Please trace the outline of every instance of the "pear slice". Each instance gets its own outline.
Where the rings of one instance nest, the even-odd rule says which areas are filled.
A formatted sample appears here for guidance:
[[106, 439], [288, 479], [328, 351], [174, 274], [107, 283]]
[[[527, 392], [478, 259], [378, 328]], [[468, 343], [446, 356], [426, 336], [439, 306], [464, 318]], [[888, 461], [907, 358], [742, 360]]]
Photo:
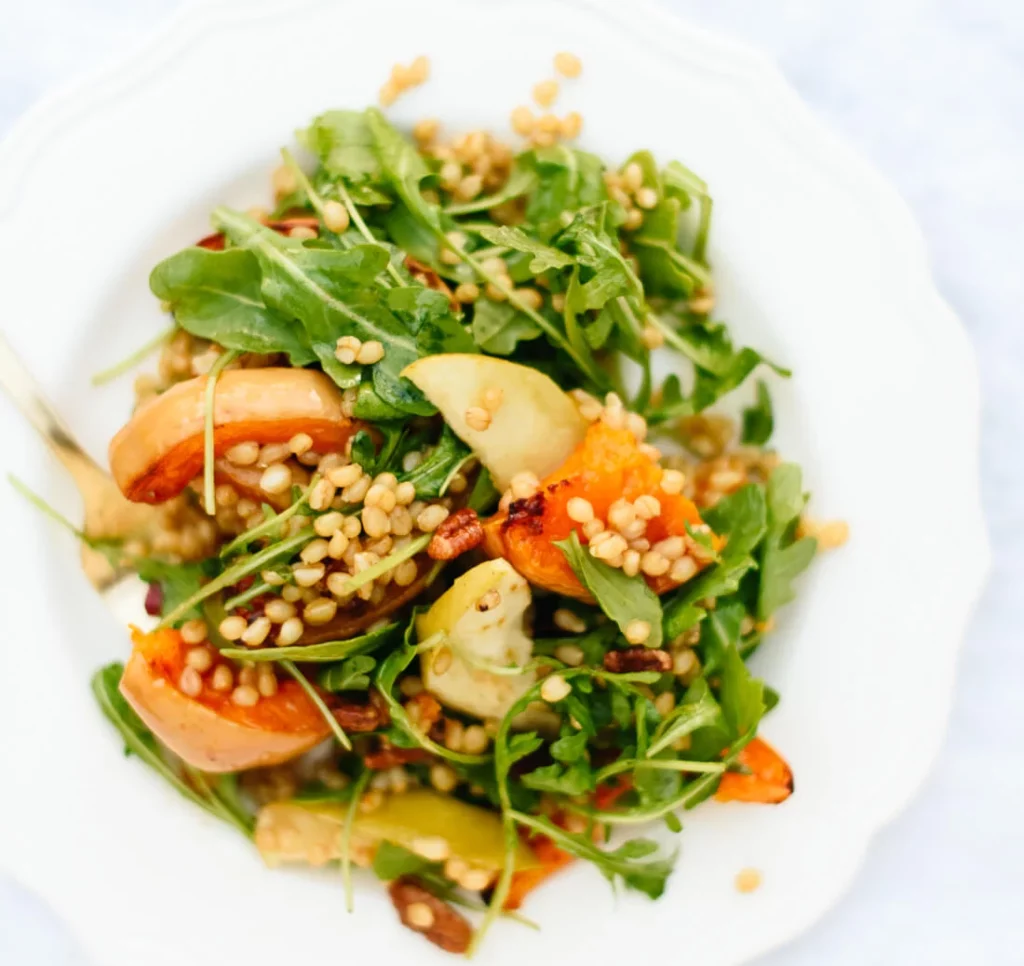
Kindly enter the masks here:
[[519, 673], [494, 673], [487, 666], [504, 668], [525, 665], [532, 656], [533, 642], [526, 632], [524, 617], [532, 599], [527, 581], [503, 559], [499, 558], [476, 566], [459, 578], [417, 621], [417, 634], [421, 643], [439, 633], [444, 635], [444, 645], [421, 656], [422, 677], [426, 689], [447, 707], [484, 719], [503, 717], [514, 703], [535, 683], [536, 673], [532, 670]]
[[[537, 370], [501, 359], [476, 354], [440, 354], [421, 359], [406, 368], [402, 374], [412, 381], [439, 410], [450, 427], [470, 448], [488, 470], [500, 491], [506, 489], [515, 473], [530, 471], [541, 480], [557, 469], [584, 438], [587, 426], [572, 398], [547, 376]], [[469, 422], [479, 422], [480, 413], [473, 410], [489, 411], [490, 421], [485, 429], [473, 428]]]

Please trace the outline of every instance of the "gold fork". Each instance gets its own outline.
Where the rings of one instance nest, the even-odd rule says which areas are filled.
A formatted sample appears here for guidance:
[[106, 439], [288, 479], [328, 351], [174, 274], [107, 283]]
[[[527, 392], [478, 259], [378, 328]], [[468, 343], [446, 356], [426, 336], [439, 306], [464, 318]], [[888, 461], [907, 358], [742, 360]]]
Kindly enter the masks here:
[[[110, 475], [85, 452], [4, 337], [0, 333], [0, 385], [68, 471], [81, 496], [83, 505], [83, 532], [88, 539], [96, 541], [115, 541], [148, 534], [155, 524], [155, 508], [149, 505], [132, 503], [124, 497]], [[132, 572], [113, 567], [104, 555], [82, 542], [81, 563], [86, 576], [101, 595], [106, 595], [129, 578], [136, 584], [141, 584]]]

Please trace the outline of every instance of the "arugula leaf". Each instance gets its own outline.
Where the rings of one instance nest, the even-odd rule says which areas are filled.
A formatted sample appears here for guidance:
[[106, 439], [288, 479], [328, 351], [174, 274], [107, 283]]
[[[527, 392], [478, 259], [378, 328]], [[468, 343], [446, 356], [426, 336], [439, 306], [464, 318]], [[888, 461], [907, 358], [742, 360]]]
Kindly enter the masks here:
[[543, 739], [534, 731], [515, 734], [509, 741], [507, 748], [508, 761], [510, 765], [531, 755], [543, 745]]
[[581, 209], [575, 213], [572, 222], [559, 233], [556, 240], [559, 245], [572, 244], [575, 250], [576, 263], [592, 272], [591, 278], [584, 279], [577, 300], [581, 308], [599, 308], [615, 296], [626, 294], [640, 298], [644, 295], [641, 283], [619, 248], [616, 238], [606, 231], [608, 209], [606, 203]]
[[332, 178], [340, 178], [344, 181], [353, 200], [358, 204], [369, 205], [386, 203], [389, 199], [376, 186], [383, 180], [383, 172], [377, 156], [375, 142], [364, 112], [344, 110], [332, 110], [317, 117], [307, 129], [299, 133], [299, 138], [305, 147], [319, 157], [325, 173]]
[[264, 354], [285, 352], [296, 367], [314, 362], [315, 356], [306, 343], [301, 327], [267, 308], [262, 299], [259, 264], [251, 253], [240, 249], [213, 251], [198, 246], [182, 250], [159, 263], [150, 274], [150, 287], [156, 297], [169, 303], [177, 324], [197, 337], [209, 339], [229, 349]]
[[431, 173], [426, 163], [414, 146], [395, 129], [376, 108], [369, 108], [365, 114], [367, 122], [385, 178], [409, 211], [421, 222], [440, 230], [439, 209], [425, 200], [420, 192], [420, 183]]
[[553, 542], [562, 551], [574, 572], [581, 582], [591, 593], [604, 613], [625, 633], [625, 629], [632, 620], [644, 620], [650, 625], [651, 631], [645, 645], [652, 648], [660, 648], [662, 641], [662, 609], [659, 599], [640, 576], [629, 577], [622, 570], [611, 567], [593, 557], [581, 546], [577, 532], [573, 530], [566, 540]]
[[678, 247], [679, 224], [681, 204], [677, 197], [666, 197], [652, 210], [645, 213], [642, 226], [633, 234], [630, 247], [638, 262], [645, 289], [649, 295], [670, 298], [690, 298], [699, 289], [711, 285], [710, 273], [699, 261], [682, 253]]
[[706, 182], [678, 161], [674, 160], [668, 163], [661, 173], [666, 196], [677, 198], [683, 210], [690, 208], [693, 198], [699, 203], [700, 210], [695, 229], [691, 253], [693, 260], [706, 266], [706, 249], [710, 226], [713, 204]]
[[721, 603], [708, 613], [701, 626], [700, 645], [704, 672], [707, 676], [718, 670], [722, 664], [725, 652], [731, 648], [735, 648], [740, 636], [741, 623], [746, 615], [746, 607], [739, 599], [727, 598], [727, 602]]
[[357, 463], [366, 472], [372, 474], [377, 461], [376, 448], [373, 439], [368, 431], [361, 430], [352, 437], [350, 449], [350, 455], [352, 462]]
[[763, 446], [768, 442], [772, 434], [774, 425], [772, 401], [766, 384], [759, 380], [756, 389], [756, 402], [743, 410], [741, 439], [743, 443], [748, 445]]
[[526, 166], [517, 161], [514, 165], [503, 186], [497, 191], [489, 195], [480, 196], [473, 200], [459, 204], [450, 204], [443, 209], [448, 216], [457, 216], [489, 210], [528, 193], [533, 190], [537, 182], [536, 173]]
[[349, 658], [342, 662], [331, 666], [322, 671], [318, 678], [318, 684], [326, 690], [333, 692], [360, 690], [368, 690], [370, 683], [370, 674], [376, 666], [376, 660], [372, 656], [360, 654]]
[[753, 734], [765, 710], [763, 683], [752, 676], [735, 645], [724, 650], [719, 671], [720, 683], [718, 691], [718, 700], [733, 738], [737, 739]]
[[644, 839], [629, 840], [617, 849], [605, 851], [596, 846], [588, 836], [569, 833], [557, 826], [546, 817], [527, 815], [520, 812], [511, 812], [514, 821], [548, 837], [560, 848], [581, 859], [592, 862], [613, 885], [620, 883], [627, 888], [642, 892], [654, 900], [661, 896], [675, 861], [675, 854], [664, 858], [650, 858], [659, 850], [656, 842]]
[[476, 343], [484, 352], [495, 355], [511, 355], [516, 349], [519, 342], [534, 340], [542, 334], [540, 328], [526, 315], [507, 302], [498, 303], [487, 299], [481, 299], [474, 304], [471, 332]]
[[[230, 793], [230, 782], [224, 783], [223, 789], [233, 801], [225, 802], [216, 789], [203, 781], [195, 787], [186, 782], [170, 764], [157, 740], [123, 697], [118, 688], [124, 669], [122, 663], [116, 662], [99, 669], [92, 677], [91, 690], [103, 714], [114, 726], [124, 740], [126, 753], [133, 754], [155, 771], [180, 794], [216, 817], [227, 821], [248, 837], [252, 837], [252, 818], [243, 812]], [[194, 773], [205, 779], [202, 773]]]
[[580, 758], [567, 766], [556, 763], [537, 768], [520, 776], [521, 783], [528, 788], [540, 791], [571, 796], [593, 791], [596, 786], [594, 773], [587, 762]]
[[354, 891], [351, 872], [352, 848], [352, 833], [357, 812], [365, 790], [372, 776], [371, 770], [364, 767], [353, 784], [346, 808], [339, 841], [341, 860], [341, 870], [346, 900], [346, 908], [350, 914], [354, 909]]
[[718, 535], [727, 538], [726, 546], [721, 553], [719, 562], [693, 579], [672, 596], [665, 605], [665, 635], [672, 640], [703, 619], [706, 612], [697, 603], [707, 598], [714, 598], [736, 592], [744, 575], [757, 565], [752, 553], [765, 535], [767, 510], [764, 493], [761, 488], [753, 484], [748, 484], [720, 501], [716, 506], [704, 512], [704, 519]]
[[392, 642], [397, 638], [400, 624], [392, 623], [384, 627], [343, 641], [330, 641], [314, 644], [260, 649], [237, 648], [231, 647], [221, 650], [222, 655], [232, 659], [259, 662], [295, 660], [305, 663], [323, 663], [339, 661], [357, 654], [371, 653]]
[[377, 393], [373, 386], [372, 375], [362, 381], [359, 385], [353, 414], [360, 419], [379, 424], [393, 421], [406, 419], [408, 414], [385, 402]]
[[665, 750], [670, 748], [681, 738], [691, 734], [702, 728], [724, 725], [724, 719], [720, 706], [713, 696], [705, 678], [700, 677], [691, 684], [682, 702], [658, 725], [646, 754], [647, 758], [653, 758]]
[[478, 473], [467, 503], [468, 507], [482, 516], [493, 508], [499, 500], [501, 495], [494, 484], [489, 472], [486, 468], [481, 468]]
[[739, 386], [762, 363], [771, 366], [778, 374], [788, 377], [791, 373], [750, 348], [735, 349], [724, 325], [720, 323], [701, 322], [674, 328], [652, 313], [648, 313], [647, 320], [663, 334], [666, 344], [687, 356], [695, 365], [696, 373], [690, 396], [684, 396], [679, 378], [673, 373], [662, 384], [660, 405], [647, 413], [648, 422], [657, 423], [699, 413]]
[[817, 550], [817, 541], [813, 536], [795, 540], [796, 524], [807, 500], [802, 490], [802, 475], [799, 467], [794, 464], [783, 464], [776, 467], [767, 483], [767, 510], [768, 530], [760, 556], [760, 581], [757, 605], [758, 619], [765, 620], [777, 609], [795, 598], [793, 580], [809, 565]]
[[548, 222], [557, 223], [562, 211], [572, 211], [607, 200], [608, 194], [603, 180], [604, 164], [597, 156], [561, 144], [546, 148], [537, 148], [520, 156], [520, 161], [538, 174], [536, 186], [529, 196], [526, 212], [527, 221], [537, 224]]
[[364, 341], [379, 340], [385, 348], [384, 357], [372, 367], [374, 388], [384, 401], [405, 412], [428, 416], [435, 411], [414, 385], [401, 377], [401, 372], [420, 356], [415, 338], [384, 302], [384, 290], [374, 282], [389, 260], [386, 250], [374, 244], [361, 245], [345, 250], [305, 247], [301, 241], [282, 236], [246, 216], [222, 207], [214, 210], [213, 220], [237, 245], [253, 252], [262, 267], [262, 296], [271, 307], [302, 322], [311, 345], [325, 371], [343, 388], [358, 384], [362, 367], [339, 364], [334, 355], [337, 338], [349, 334]]
[[412, 470], [399, 476], [399, 480], [413, 482], [418, 498], [436, 498], [444, 495], [452, 479], [472, 456], [472, 452], [445, 423], [440, 439], [430, 454], [417, 466]]
[[477, 353], [477, 346], [473, 339], [451, 313], [449, 301], [442, 293], [419, 285], [392, 289], [388, 294], [388, 307], [402, 318], [416, 335], [417, 348], [422, 355], [454, 353]]
[[436, 270], [444, 267], [440, 261], [441, 243], [439, 236], [431, 227], [424, 224], [402, 204], [394, 204], [383, 218], [384, 231], [402, 253], [402, 259], [407, 254]]
[[582, 634], [563, 637], [536, 639], [534, 643], [535, 654], [553, 654], [559, 646], [569, 643], [580, 647], [584, 655], [583, 666], [602, 667], [604, 656], [611, 647], [620, 632], [614, 623], [606, 622]]
[[[656, 807], [660, 804], [677, 798], [682, 787], [683, 777], [680, 771], [650, 767], [652, 768], [638, 768], [633, 775], [633, 787], [638, 796], [640, 805], [647, 808]], [[650, 759], [649, 750], [645, 753]], [[673, 758], [673, 753], [669, 752], [669, 756]]]
[[378, 878], [385, 881], [390, 881], [408, 875], [416, 875], [435, 868], [436, 864], [397, 844], [384, 840], [378, 846], [374, 856], [372, 867]]
[[[210, 575], [203, 563], [192, 562], [182, 563], [175, 563], [152, 557], [142, 557], [133, 563], [135, 571], [141, 580], [148, 583], [159, 583], [162, 593], [161, 616], [172, 612], [199, 591], [205, 579]], [[181, 615], [181, 621], [201, 616], [198, 604]]]
[[573, 258], [560, 250], [544, 244], [530, 237], [521, 229], [510, 226], [490, 226], [477, 228], [477, 233], [493, 244], [528, 254], [533, 256], [529, 263], [529, 269], [535, 276], [553, 268], [564, 268], [573, 265]]
[[432, 740], [414, 724], [403, 706], [394, 696], [394, 689], [399, 675], [408, 668], [418, 656], [417, 648], [411, 643], [415, 633], [416, 615], [414, 611], [406, 630], [404, 646], [395, 649], [379, 664], [374, 682], [376, 688], [387, 704], [396, 732], [403, 735], [414, 743], [438, 756], [463, 765], [476, 765], [489, 761], [491, 756], [470, 754], [452, 751]]
[[550, 753], [556, 760], [565, 763], [572, 763], [582, 758], [586, 751], [589, 736], [582, 730], [571, 729], [566, 733], [564, 729], [562, 736], [550, 745]]
[[183, 619], [199, 604], [208, 598], [240, 582], [243, 578], [262, 571], [282, 557], [288, 558], [308, 542], [313, 534], [312, 527], [306, 527], [287, 538], [272, 544], [232, 565], [201, 586], [184, 601], [164, 613], [158, 627], [173, 626]]
[[715, 533], [728, 539], [722, 553], [722, 559], [734, 559], [751, 553], [760, 542], [767, 530], [767, 507], [764, 490], [755, 484], [747, 484], [720, 500], [715, 506], [704, 511], [703, 518]]

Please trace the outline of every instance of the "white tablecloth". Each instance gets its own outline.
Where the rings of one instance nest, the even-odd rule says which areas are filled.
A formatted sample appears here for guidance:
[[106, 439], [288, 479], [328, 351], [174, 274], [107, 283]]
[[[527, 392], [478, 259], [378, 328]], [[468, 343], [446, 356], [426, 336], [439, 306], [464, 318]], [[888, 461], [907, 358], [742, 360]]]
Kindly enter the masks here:
[[[797, 942], [765, 959], [762, 966], [867, 966], [871, 964], [1024, 964], [1024, 715], [1020, 696], [1024, 679], [1018, 600], [1024, 595], [1024, 93], [1024, 2], [1016, 0], [662, 0], [690, 20], [736, 35], [772, 53], [811, 106], [887, 174], [909, 201], [925, 232], [939, 286], [967, 326], [978, 350], [984, 396], [983, 466], [985, 503], [995, 552], [995, 571], [963, 650], [956, 699], [941, 759], [913, 806], [874, 841], [858, 881], [840, 906]], [[80, 72], [114, 58], [178, 7], [182, 0], [3, 0], [0, 4], [0, 136], [37, 98]], [[0, 964], [12, 966], [71, 966], [83, 962], [51, 913], [11, 883], [0, 880]], [[951, 515], [950, 553], [957, 553], [955, 514]], [[906, 700], [914, 702], [913, 682], [908, 682]]]

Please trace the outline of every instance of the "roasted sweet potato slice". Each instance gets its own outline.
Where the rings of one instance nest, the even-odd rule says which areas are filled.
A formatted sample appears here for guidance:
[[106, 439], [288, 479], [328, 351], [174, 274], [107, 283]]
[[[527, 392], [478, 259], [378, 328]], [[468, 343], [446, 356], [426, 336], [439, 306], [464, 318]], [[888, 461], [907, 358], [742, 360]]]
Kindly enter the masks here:
[[[324, 374], [311, 370], [288, 368], [228, 370], [220, 374], [216, 387], [214, 414], [214, 450], [219, 457], [237, 443], [249, 440], [265, 443], [285, 442], [298, 433], [308, 433], [318, 451], [340, 450], [359, 425], [343, 415], [340, 389]], [[203, 462], [206, 376], [182, 382], [142, 406], [111, 441], [109, 455], [113, 477], [126, 497], [136, 502], [161, 503], [176, 495], [200, 472]]]
[[[541, 490], [533, 497], [513, 502], [506, 512], [500, 512], [485, 523], [485, 549], [493, 556], [502, 556], [533, 584], [589, 602], [590, 596], [578, 580], [555, 542], [565, 539], [576, 528], [583, 543], [588, 542], [579, 524], [570, 519], [566, 505], [574, 497], [582, 497], [592, 505], [595, 516], [605, 521], [611, 504], [620, 499], [632, 501], [645, 494], [657, 497], [662, 513], [648, 522], [646, 537], [653, 544], [672, 535], [686, 535], [686, 527], [702, 523], [696, 504], [683, 495], [666, 493], [660, 488], [664, 469], [641, 449], [633, 433], [597, 422], [590, 426], [585, 437], [559, 469], [542, 481]], [[675, 585], [666, 575], [646, 578], [655, 591], [661, 594]]]
[[207, 772], [230, 772], [283, 762], [307, 751], [329, 734], [329, 727], [311, 700], [294, 680], [281, 680], [276, 695], [261, 698], [253, 707], [241, 707], [233, 703], [229, 693], [220, 693], [206, 686], [197, 698], [187, 695], [178, 688], [188, 648], [177, 630], [164, 629], [147, 634], [133, 632], [134, 649], [120, 682], [121, 693], [157, 738], [188, 764]]
[[772, 804], [781, 803], [793, 793], [793, 775], [787, 763], [768, 743], [756, 737], [741, 751], [738, 760], [745, 772], [728, 772], [723, 775], [715, 795], [716, 800]]

